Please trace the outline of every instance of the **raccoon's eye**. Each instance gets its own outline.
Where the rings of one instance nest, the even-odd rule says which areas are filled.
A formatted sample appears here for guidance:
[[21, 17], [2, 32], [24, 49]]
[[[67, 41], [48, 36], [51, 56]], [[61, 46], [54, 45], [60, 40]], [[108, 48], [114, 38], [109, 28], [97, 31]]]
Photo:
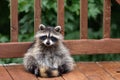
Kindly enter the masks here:
[[41, 36], [40, 39], [42, 40], [44, 40], [48, 37], [46, 36]]
[[59, 40], [58, 39], [52, 36], [51, 39], [54, 43], [55, 42]]

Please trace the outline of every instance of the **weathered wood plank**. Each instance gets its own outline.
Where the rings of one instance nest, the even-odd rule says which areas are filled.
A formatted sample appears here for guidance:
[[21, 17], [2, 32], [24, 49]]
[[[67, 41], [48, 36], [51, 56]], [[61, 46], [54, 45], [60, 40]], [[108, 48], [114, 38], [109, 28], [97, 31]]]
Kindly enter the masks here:
[[[21, 65], [6, 65], [5, 67], [10, 74], [14, 80], [38, 80], [33, 74], [29, 73], [26, 71], [25, 70], [23, 66]], [[3, 80], [4, 80], [4, 79], [3, 78]]]
[[116, 63], [117, 62], [99, 62], [98, 64], [107, 72], [114, 78], [117, 80], [120, 80], [120, 73], [116, 72], [119, 70], [120, 70], [120, 62]]
[[34, 0], [34, 33], [38, 31], [38, 28], [41, 22], [41, 0]]
[[75, 40], [65, 41], [66, 46], [68, 47], [73, 55], [76, 54], [102, 54], [100, 53], [104, 54], [108, 53], [106, 54], [111, 53], [120, 53], [120, 48], [119, 50], [120, 45], [118, 44], [120, 44], [120, 40], [119, 39], [113, 40], [115, 39], [109, 39], [95, 40], [86, 40], [82, 39], [84, 40]]
[[6, 58], [19, 57], [23, 57], [24, 54], [27, 50], [31, 44], [30, 42], [21, 42], [23, 43], [19, 42], [16, 42], [12, 43], [0, 43], [0, 48], [1, 46], [0, 51], [3, 51], [1, 52], [0, 53], [0, 58]]
[[88, 0], [80, 0], [80, 38], [83, 39], [87, 39], [88, 35]]
[[59, 25], [63, 28], [62, 29], [61, 33], [64, 35], [64, 0], [57, 0], [58, 7], [57, 5], [58, 9], [57, 14], [57, 25]]
[[68, 73], [63, 75], [63, 78], [66, 80], [88, 80], [88, 79], [83, 73], [79, 71], [78, 66], [76, 66], [74, 70]]
[[12, 43], [13, 42], [17, 42], [18, 40], [18, 0], [10, 0], [10, 17], [11, 21], [10, 19], [10, 24], [11, 38]]
[[0, 80], [12, 80], [12, 79], [9, 74], [6, 70], [1, 64], [0, 67]]
[[[71, 54], [75, 55], [80, 54], [99, 54], [103, 53], [101, 54], [116, 53], [120, 53], [120, 44], [119, 46], [120, 42], [120, 39], [103, 39], [101, 40], [65, 40], [64, 43], [69, 49], [71, 53]], [[23, 57], [24, 54], [27, 50], [31, 44], [31, 42], [20, 42], [16, 43], [18, 42], [15, 42], [11, 43], [1, 43], [0, 46], [0, 58], [4, 58], [19, 57]]]
[[104, 36], [102, 37], [106, 38], [110, 38], [110, 31], [111, 17], [111, 0], [104, 0], [104, 7], [103, 11], [104, 9], [103, 14], [103, 34]]
[[94, 62], [89, 63], [91, 62], [88, 63], [86, 62], [87, 63], [82, 62], [84, 63], [79, 63], [78, 66], [79, 66], [79, 70], [85, 74], [89, 80], [114, 80], [114, 78], [113, 78], [100, 67]]
[[73, 71], [62, 75], [62, 77], [60, 76], [61, 77], [47, 78], [39, 78], [41, 77], [36, 78], [33, 74], [29, 73], [26, 71], [25, 70], [23, 66], [24, 65], [3, 65], [6, 67], [0, 66], [0, 80], [119, 80], [120, 78], [120, 73], [117, 73], [117, 72], [120, 68], [120, 62], [96, 62], [98, 63], [92, 62], [79, 62]]

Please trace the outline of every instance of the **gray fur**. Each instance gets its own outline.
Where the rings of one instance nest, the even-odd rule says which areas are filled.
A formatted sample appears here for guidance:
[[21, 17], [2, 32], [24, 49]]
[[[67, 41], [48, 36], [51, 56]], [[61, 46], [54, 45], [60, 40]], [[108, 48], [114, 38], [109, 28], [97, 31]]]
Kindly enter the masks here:
[[[30, 71], [33, 66], [38, 67], [47, 67], [53, 69], [53, 68], [57, 69], [61, 66], [65, 64], [66, 65], [66, 69], [69, 71], [73, 70], [74, 66], [74, 62], [72, 56], [71, 58], [70, 53], [68, 49], [63, 45], [62, 41], [63, 37], [62, 39], [63, 36], [59, 33], [54, 31], [54, 28], [49, 27], [49, 30], [51, 30], [50, 34], [51, 33], [55, 35], [59, 37], [57, 38], [59, 38], [57, 42], [56, 42], [52, 45], [51, 46], [47, 46], [43, 43], [42, 42], [39, 38], [39, 36], [35, 36], [35, 41], [34, 43], [28, 50], [25, 54], [24, 57], [24, 65], [26, 69], [26, 70]], [[36, 35], [38, 35], [45, 32], [45, 33], [48, 32], [47, 29], [44, 31], [38, 31]]]

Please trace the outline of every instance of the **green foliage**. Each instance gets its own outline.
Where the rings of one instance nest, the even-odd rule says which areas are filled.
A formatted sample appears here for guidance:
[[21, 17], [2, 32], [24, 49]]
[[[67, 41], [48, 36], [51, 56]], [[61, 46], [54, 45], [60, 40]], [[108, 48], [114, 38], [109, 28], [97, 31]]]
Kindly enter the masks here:
[[79, 39], [80, 34], [79, 36], [80, 32], [79, 34], [79, 21], [80, 23], [79, 19], [80, 15], [79, 16], [80, 8], [79, 2], [80, 4], [79, 0], [66, 0], [65, 3], [65, 39]]
[[19, 22], [20, 26], [19, 27], [19, 35], [20, 33], [19, 37], [19, 41], [32, 41], [33, 39], [33, 31], [34, 29], [33, 28], [34, 24], [33, 26], [34, 22], [33, 24], [34, 20], [34, 11], [33, 13], [34, 5], [34, 1], [32, 0], [28, 1], [30, 0], [18, 0], [19, 6], [18, 7], [20, 19]]
[[[9, 41], [9, 35], [8, 34], [10, 33], [10, 30], [9, 30], [9, 23], [11, 22], [9, 21], [9, 14], [11, 13], [9, 12], [8, 2], [6, 0], [0, 0], [0, 42], [8, 42]], [[4, 9], [4, 10], [3, 9]], [[4, 12], [3, 12], [4, 11]]]
[[32, 0], [28, 1], [30, 0], [18, 0], [19, 5], [18, 10], [19, 8], [19, 12], [26, 12], [26, 13], [30, 11], [33, 11], [33, 7], [34, 9], [33, 5], [34, 1]]
[[[18, 0], [19, 6], [18, 8], [19, 12], [19, 41], [33, 41], [34, 31], [34, 27], [33, 29], [34, 23], [34, 0]], [[65, 5], [65, 39], [79, 39], [80, 37], [80, 30], [79, 26], [80, 22], [80, 3], [79, 1], [81, 0], [64, 0], [65, 2], [64, 7]], [[103, 10], [103, 0], [88, 0], [88, 38], [93, 39], [100, 39], [103, 37], [102, 34], [103, 30], [102, 32]], [[1, 17], [0, 22], [0, 42], [6, 42], [10, 41], [9, 37], [10, 37], [9, 31], [10, 31], [9, 9], [9, 0], [0, 0], [0, 13]], [[42, 16], [41, 14], [42, 19], [41, 19], [43, 24], [48, 25], [54, 26], [57, 25], [57, 0], [42, 0]], [[120, 38], [120, 26], [119, 28], [120, 22], [120, 15], [119, 17], [120, 11], [120, 5], [119, 5], [114, 1], [116, 0], [112, 0], [112, 7], [111, 5], [112, 10], [111, 27], [111, 37], [114, 38]], [[87, 60], [85, 61], [91, 60], [95, 60], [93, 61], [100, 60], [115, 60], [114, 56], [115, 57], [117, 56], [113, 55], [108, 55], [110, 56], [104, 55], [105, 56], [97, 55], [94, 56], [90, 55], [82, 55], [80, 56], [75, 56], [75, 59], [76, 61], [81, 60]], [[13, 61], [16, 61], [21, 62], [21, 59], [0, 59], [0, 63], [9, 63]], [[116, 58], [117, 61], [119, 59], [117, 58]], [[3, 10], [4, 8], [4, 12], [3, 14]], [[118, 54], [117, 57], [119, 57]]]
[[4, 43], [2, 42], [8, 42], [9, 41], [8, 37], [4, 36], [1, 34], [0, 35], [0, 42]]
[[13, 63], [22, 63], [22, 61], [23, 63], [22, 58], [9, 58], [7, 59], [0, 59], [0, 64], [4, 64]]
[[88, 0], [88, 4], [89, 2], [88, 7], [88, 17], [91, 17], [95, 19], [97, 18], [98, 14], [101, 14], [103, 9], [103, 0]]
[[97, 54], [95, 55], [83, 55], [77, 56], [73, 56], [74, 60], [78, 62], [78, 61], [82, 60], [80, 61], [117, 61], [115, 60], [119, 61], [120, 59], [120, 55], [118, 54]]

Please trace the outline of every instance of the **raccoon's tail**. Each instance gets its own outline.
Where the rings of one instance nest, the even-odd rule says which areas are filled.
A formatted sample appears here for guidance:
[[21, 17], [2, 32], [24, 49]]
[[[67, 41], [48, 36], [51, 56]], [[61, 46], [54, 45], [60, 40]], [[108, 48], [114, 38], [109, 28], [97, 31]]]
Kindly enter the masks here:
[[40, 77], [55, 77], [60, 76], [60, 74], [58, 70], [59, 69], [53, 68], [46, 68], [48, 69], [44, 68], [39, 68], [39, 73]]

